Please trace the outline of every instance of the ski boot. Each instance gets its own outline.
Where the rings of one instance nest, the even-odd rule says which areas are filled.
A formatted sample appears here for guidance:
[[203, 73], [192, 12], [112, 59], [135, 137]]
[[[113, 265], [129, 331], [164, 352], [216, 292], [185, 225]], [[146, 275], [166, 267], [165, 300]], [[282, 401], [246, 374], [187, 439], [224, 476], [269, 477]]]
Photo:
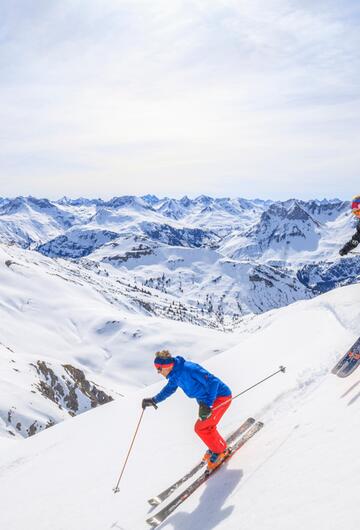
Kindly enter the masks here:
[[208, 449], [203, 456], [202, 459], [203, 462], [208, 463], [208, 462], [211, 457], [213, 453], [210, 449]]
[[228, 448], [223, 451], [224, 452], [218, 453], [212, 453], [209, 458], [207, 462], [207, 470], [209, 473], [213, 471], [226, 459], [230, 452]]

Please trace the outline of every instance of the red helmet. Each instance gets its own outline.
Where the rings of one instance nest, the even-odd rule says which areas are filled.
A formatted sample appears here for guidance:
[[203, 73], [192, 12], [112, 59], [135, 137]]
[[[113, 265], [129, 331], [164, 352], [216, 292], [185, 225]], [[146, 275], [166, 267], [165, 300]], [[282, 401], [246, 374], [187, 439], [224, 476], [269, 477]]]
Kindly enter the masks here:
[[353, 198], [351, 206], [352, 210], [352, 212], [356, 217], [360, 218], [360, 195], [358, 195]]

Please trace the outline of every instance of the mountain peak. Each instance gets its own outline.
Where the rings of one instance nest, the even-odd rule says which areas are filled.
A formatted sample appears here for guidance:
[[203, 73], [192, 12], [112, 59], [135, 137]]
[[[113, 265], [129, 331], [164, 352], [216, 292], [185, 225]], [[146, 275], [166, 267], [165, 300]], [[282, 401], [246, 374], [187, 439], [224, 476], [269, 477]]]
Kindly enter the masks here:
[[142, 199], [147, 203], [151, 205], [157, 204], [160, 200], [156, 195], [151, 194], [148, 194], [141, 196], [141, 200]]
[[201, 195], [195, 198], [195, 202], [200, 203], [204, 205], [208, 205], [214, 202], [214, 198], [211, 197], [206, 195]]
[[145, 209], [152, 209], [151, 205], [148, 204], [143, 198], [132, 195], [126, 195], [122, 196], [114, 197], [108, 201], [105, 205], [111, 208], [118, 208], [130, 206], [133, 207], [139, 207]]
[[287, 218], [291, 220], [300, 220], [305, 221], [311, 219], [309, 214], [301, 207], [297, 201], [294, 201], [292, 205], [290, 207], [287, 212]]

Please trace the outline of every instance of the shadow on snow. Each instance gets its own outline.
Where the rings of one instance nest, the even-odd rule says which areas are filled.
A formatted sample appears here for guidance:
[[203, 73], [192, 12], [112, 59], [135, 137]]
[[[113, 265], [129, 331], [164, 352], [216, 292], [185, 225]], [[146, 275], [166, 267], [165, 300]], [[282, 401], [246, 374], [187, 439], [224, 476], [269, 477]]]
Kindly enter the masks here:
[[243, 477], [243, 472], [240, 470], [226, 470], [226, 472], [218, 475], [217, 480], [210, 480], [206, 483], [204, 491], [199, 500], [199, 503], [193, 512], [182, 512], [176, 513], [168, 518], [162, 525], [158, 527], [160, 529], [171, 524], [174, 530], [194, 530], [194, 528], [200, 528], [203, 530], [211, 530], [216, 528], [218, 524], [228, 518], [234, 510], [234, 506], [223, 507], [226, 500], [235, 489]]

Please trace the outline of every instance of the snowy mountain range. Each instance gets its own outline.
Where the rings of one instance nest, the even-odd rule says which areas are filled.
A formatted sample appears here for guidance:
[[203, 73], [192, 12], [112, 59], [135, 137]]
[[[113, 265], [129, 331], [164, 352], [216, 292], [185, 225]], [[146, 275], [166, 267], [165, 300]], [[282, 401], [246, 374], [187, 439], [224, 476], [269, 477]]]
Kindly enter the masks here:
[[[49, 257], [80, 261], [85, 258], [94, 265], [107, 264], [136, 276], [138, 282], [172, 293], [181, 301], [191, 303], [195, 300], [204, 305], [210, 296], [213, 307], [221, 314], [257, 312], [281, 306], [285, 303], [326, 291], [331, 286], [344, 284], [343, 266], [337, 267], [339, 260], [338, 250], [351, 235], [353, 228], [349, 215], [348, 203], [337, 200], [308, 201], [290, 200], [282, 202], [221, 198], [202, 196], [192, 200], [185, 196], [179, 200], [146, 195], [142, 197], [129, 196], [115, 197], [109, 201], [65, 198], [58, 201], [20, 197], [0, 200], [0, 240], [27, 249], [31, 248]], [[346, 259], [347, 283], [358, 281], [360, 270], [357, 266], [358, 260]], [[276, 290], [261, 305], [263, 290], [259, 293], [259, 281], [268, 289], [273, 282]], [[248, 283], [255, 296], [239, 288], [239, 283]], [[215, 295], [212, 288], [216, 282]], [[317, 267], [321, 263], [321, 274]]]
[[0, 343], [2, 368], [0, 386], [7, 389], [0, 402], [0, 434], [9, 437], [26, 437], [79, 413], [125, 395], [153, 382], [155, 377], [147, 361], [149, 353], [165, 345], [183, 354], [196, 343], [196, 350], [190, 353], [198, 360], [209, 358], [234, 344], [234, 331], [252, 316], [301, 300], [308, 299], [337, 287], [357, 282], [360, 277], [360, 265], [356, 256], [340, 259], [337, 251], [352, 234], [348, 203], [337, 200], [307, 201], [290, 200], [282, 202], [207, 197], [172, 199], [147, 195], [142, 197], [126, 196], [104, 201], [100, 199], [63, 199], [56, 201], [26, 197], [0, 200], [0, 310], [1, 318]]

